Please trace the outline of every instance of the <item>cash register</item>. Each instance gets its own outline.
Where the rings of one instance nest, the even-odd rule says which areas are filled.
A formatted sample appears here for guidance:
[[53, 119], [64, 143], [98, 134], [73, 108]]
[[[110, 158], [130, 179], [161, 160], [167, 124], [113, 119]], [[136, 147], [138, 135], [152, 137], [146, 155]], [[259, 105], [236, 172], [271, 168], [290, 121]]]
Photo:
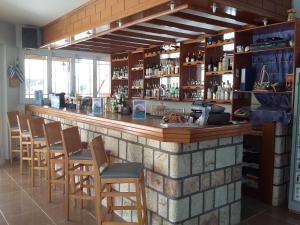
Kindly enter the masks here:
[[218, 105], [207, 103], [201, 100], [197, 100], [192, 103], [191, 110], [192, 111], [190, 115], [190, 116], [194, 118], [194, 122], [198, 120], [201, 116], [203, 112], [208, 112], [208, 116], [206, 124], [211, 125], [225, 125], [230, 123], [230, 113], [226, 113], [224, 107]]

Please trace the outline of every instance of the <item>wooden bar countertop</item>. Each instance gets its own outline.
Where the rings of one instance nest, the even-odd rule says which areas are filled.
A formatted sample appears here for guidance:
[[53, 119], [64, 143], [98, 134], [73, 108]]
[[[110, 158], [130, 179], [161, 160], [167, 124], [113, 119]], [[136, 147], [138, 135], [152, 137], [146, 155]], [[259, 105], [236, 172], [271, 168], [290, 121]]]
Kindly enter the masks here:
[[92, 114], [81, 111], [51, 108], [47, 106], [27, 105], [26, 110], [30, 112], [40, 113], [61, 118], [62, 119], [74, 120], [78, 122], [104, 128], [121, 131], [140, 136], [166, 142], [184, 143], [188, 143], [226, 137], [238, 136], [250, 133], [251, 129], [251, 123], [243, 123], [235, 125], [229, 125], [215, 126], [209, 125], [204, 127], [194, 128], [164, 128], [160, 126], [161, 120], [159, 117], [147, 116], [147, 120], [133, 120], [131, 116], [127, 115], [122, 115], [115, 113], [106, 113], [103, 115], [96, 116]]

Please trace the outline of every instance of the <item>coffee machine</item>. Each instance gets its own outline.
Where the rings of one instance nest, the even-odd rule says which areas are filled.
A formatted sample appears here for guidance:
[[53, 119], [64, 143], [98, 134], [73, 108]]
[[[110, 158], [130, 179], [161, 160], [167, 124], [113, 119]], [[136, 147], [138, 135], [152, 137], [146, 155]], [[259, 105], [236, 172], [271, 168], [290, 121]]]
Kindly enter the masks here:
[[194, 118], [194, 122], [198, 120], [201, 116], [203, 112], [208, 112], [208, 117], [206, 123], [206, 124], [211, 125], [225, 125], [230, 123], [230, 113], [226, 113], [224, 107], [218, 105], [207, 103], [201, 100], [197, 100], [193, 102], [191, 108], [191, 112], [190, 116]]

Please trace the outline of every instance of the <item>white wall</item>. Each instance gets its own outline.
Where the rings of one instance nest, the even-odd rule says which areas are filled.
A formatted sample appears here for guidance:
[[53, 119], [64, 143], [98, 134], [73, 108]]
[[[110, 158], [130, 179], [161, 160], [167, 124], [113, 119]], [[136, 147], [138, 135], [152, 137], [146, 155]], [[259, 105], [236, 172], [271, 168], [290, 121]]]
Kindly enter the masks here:
[[297, 13], [297, 18], [300, 18], [300, 0], [293, 0], [293, 7], [296, 9]]
[[15, 46], [15, 26], [4, 22], [0, 22], [0, 81], [1, 79], [0, 86], [0, 124], [1, 122], [0, 129], [0, 158], [7, 158], [8, 156], [7, 132], [6, 113], [8, 111], [14, 110], [19, 103], [19, 88], [9, 88], [7, 77], [7, 65], [17, 57], [18, 57], [18, 50]]

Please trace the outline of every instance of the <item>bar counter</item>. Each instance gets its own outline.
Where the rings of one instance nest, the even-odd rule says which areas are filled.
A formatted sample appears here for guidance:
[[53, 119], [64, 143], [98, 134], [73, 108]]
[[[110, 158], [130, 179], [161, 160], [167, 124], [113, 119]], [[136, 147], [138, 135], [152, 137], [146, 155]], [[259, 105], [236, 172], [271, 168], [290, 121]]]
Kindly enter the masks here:
[[236, 125], [209, 126], [198, 128], [164, 128], [160, 126], [161, 121], [158, 117], [148, 116], [146, 120], [133, 120], [131, 116], [114, 113], [106, 113], [103, 115], [95, 115], [86, 112], [67, 109], [56, 109], [45, 106], [43, 107], [32, 105], [27, 106], [27, 110], [37, 113], [45, 113], [50, 116], [58, 116], [63, 119], [67, 119], [74, 120], [76, 117], [76, 121], [87, 124], [124, 132], [136, 135], [143, 137], [165, 142], [188, 143], [218, 138], [229, 137], [247, 134], [251, 128], [251, 124], [248, 123]]
[[[82, 112], [29, 105], [25, 109], [34, 115], [45, 118], [46, 122], [55, 121], [61, 121], [63, 129], [72, 126], [78, 126], [80, 130], [82, 141], [90, 141], [95, 137], [101, 134], [105, 142], [105, 148], [111, 151], [111, 162], [138, 162], [143, 163], [145, 170], [145, 176], [149, 225], [204, 225], [239, 224], [240, 220], [241, 200], [241, 168], [243, 148], [243, 135], [249, 133], [251, 128], [250, 124], [215, 126], [208, 126], [201, 128], [160, 128], [160, 118], [148, 117], [146, 121], [132, 120], [131, 116], [123, 116], [116, 114], [108, 113], [103, 116], [95, 116]], [[136, 214], [126, 210], [120, 215], [129, 222], [136, 218]], [[128, 191], [133, 187], [126, 185], [115, 186], [115, 190]], [[122, 199], [124, 205], [132, 205], [132, 199]]]

